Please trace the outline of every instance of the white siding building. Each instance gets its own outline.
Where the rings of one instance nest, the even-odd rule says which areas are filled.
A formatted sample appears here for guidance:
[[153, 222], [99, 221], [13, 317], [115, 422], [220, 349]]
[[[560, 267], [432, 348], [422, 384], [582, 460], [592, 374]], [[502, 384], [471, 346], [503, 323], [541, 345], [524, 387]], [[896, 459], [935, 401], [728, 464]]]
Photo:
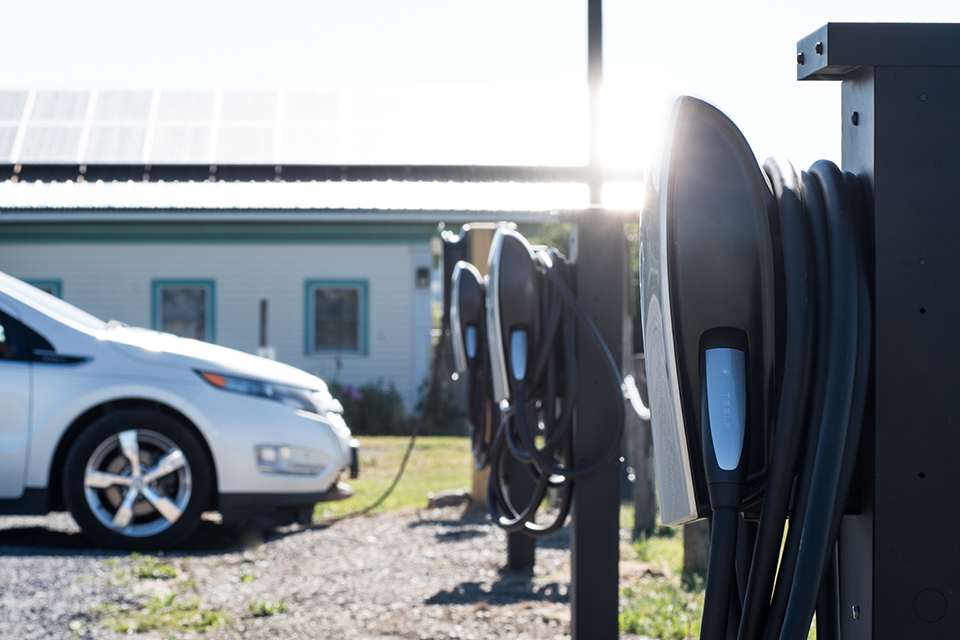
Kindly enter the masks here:
[[[416, 274], [433, 266], [429, 238], [385, 237], [339, 239], [336, 244], [307, 234], [268, 241], [160, 240], [151, 236], [111, 238], [28, 237], [3, 234], [0, 244], [0, 269], [21, 279], [56, 290], [62, 298], [99, 317], [138, 326], [184, 333], [169, 323], [171, 300], [162, 298], [163, 291], [200, 288], [204, 306], [200, 313], [201, 330], [196, 337], [254, 354], [260, 345], [261, 301], [266, 301], [267, 344], [275, 349], [276, 358], [327, 379], [359, 384], [376, 379], [395, 385], [409, 406], [414, 402], [418, 383], [426, 376], [431, 326], [430, 289], [416, 286]], [[327, 346], [317, 332], [317, 296], [326, 291], [346, 292], [357, 304], [340, 317], [341, 334], [354, 334]], [[164, 326], [164, 306], [169, 320]]]

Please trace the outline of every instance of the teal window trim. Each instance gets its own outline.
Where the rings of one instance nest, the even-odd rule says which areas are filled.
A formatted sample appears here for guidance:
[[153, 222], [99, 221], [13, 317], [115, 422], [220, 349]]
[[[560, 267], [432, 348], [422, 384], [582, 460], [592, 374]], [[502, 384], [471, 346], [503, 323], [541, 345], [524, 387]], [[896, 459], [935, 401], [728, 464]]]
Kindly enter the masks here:
[[23, 281], [28, 284], [35, 287], [46, 290], [49, 289], [50, 293], [56, 297], [62, 299], [62, 280], [58, 279], [29, 279]]
[[151, 313], [153, 330], [162, 331], [161, 306], [161, 294], [163, 289], [168, 287], [173, 288], [181, 287], [186, 288], [194, 288], [203, 287], [206, 291], [206, 308], [207, 320], [204, 341], [214, 343], [216, 339], [215, 290], [215, 281], [211, 279], [156, 279], [151, 281], [151, 298], [152, 302]]
[[[367, 280], [309, 279], [305, 281], [304, 298], [305, 320], [304, 343], [304, 355], [332, 354], [355, 355], [368, 355], [368, 348], [369, 284]], [[359, 308], [358, 313], [358, 349], [354, 351], [339, 349], [314, 349], [315, 338], [314, 334], [315, 324], [314, 319], [315, 309], [314, 292], [318, 289], [353, 289], [358, 291]]]

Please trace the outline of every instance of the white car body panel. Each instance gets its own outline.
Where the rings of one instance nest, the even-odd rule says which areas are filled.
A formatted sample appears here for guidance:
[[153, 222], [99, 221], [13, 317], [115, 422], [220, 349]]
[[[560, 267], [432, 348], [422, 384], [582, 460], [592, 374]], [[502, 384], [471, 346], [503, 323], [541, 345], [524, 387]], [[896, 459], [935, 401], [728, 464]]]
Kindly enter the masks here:
[[[52, 458], [67, 430], [84, 413], [105, 403], [135, 399], [161, 404], [177, 412], [196, 427], [210, 451], [220, 494], [301, 494], [311, 497], [328, 490], [351, 460], [350, 433], [338, 412], [340, 404], [331, 398], [323, 380], [293, 367], [222, 347], [152, 331], [116, 326], [97, 326], [97, 319], [75, 316], [56, 299], [32, 299], [24, 284], [0, 273], [0, 309], [49, 340], [57, 355], [77, 359], [77, 363], [0, 361], [0, 421], [0, 498], [19, 498], [26, 488], [45, 489], [50, 479]], [[295, 410], [278, 400], [218, 389], [200, 377], [199, 370], [317, 391], [319, 413]], [[270, 473], [259, 471], [255, 449], [257, 445], [292, 446], [305, 461], [322, 463], [324, 468], [314, 475]]]

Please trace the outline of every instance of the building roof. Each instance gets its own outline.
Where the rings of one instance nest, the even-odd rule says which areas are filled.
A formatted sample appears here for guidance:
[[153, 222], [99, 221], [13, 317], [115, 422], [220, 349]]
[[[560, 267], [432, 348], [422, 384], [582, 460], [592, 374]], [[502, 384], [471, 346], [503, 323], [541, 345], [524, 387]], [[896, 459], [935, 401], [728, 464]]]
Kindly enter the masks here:
[[356, 88], [288, 91], [109, 91], [105, 90], [69, 91], [36, 90], [0, 91], [0, 163], [21, 164], [261, 164], [265, 165], [386, 163], [401, 164], [448, 164], [583, 165], [588, 159], [588, 94], [585, 87], [502, 87], [418, 87]]
[[[583, 141], [562, 126], [579, 118], [584, 96], [567, 86], [529, 96], [514, 96], [521, 88], [457, 88], [463, 96], [411, 89], [238, 92], [234, 91], [0, 91], [0, 223], [14, 222], [183, 219], [188, 221], [267, 218], [271, 220], [439, 221], [511, 219], [537, 221], [589, 207], [588, 169], [564, 164]], [[640, 184], [636, 172], [605, 173], [604, 204], [615, 209], [639, 210]], [[485, 150], [506, 144], [533, 152], [513, 166], [449, 164], [459, 153], [482, 162]], [[448, 164], [368, 164], [433, 153]], [[519, 129], [500, 131], [482, 118], [486, 114], [494, 121], [519, 123]], [[443, 149], [429, 147], [444, 127], [450, 128]], [[454, 106], [473, 105], [462, 113], [449, 113]], [[537, 104], [546, 95], [552, 104]], [[540, 161], [524, 167], [522, 160]], [[543, 166], [545, 159], [561, 163]]]

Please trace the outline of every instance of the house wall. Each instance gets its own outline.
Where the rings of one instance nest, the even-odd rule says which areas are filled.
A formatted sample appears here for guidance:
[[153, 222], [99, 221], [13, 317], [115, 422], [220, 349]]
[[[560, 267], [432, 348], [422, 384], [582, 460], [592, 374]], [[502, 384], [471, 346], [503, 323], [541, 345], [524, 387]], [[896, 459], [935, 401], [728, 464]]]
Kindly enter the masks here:
[[[215, 283], [214, 316], [214, 343], [255, 354], [259, 343], [259, 300], [268, 299], [268, 342], [276, 349], [276, 359], [325, 378], [355, 385], [378, 379], [395, 385], [410, 409], [415, 404], [417, 388], [427, 373], [431, 323], [429, 289], [417, 289], [415, 282], [416, 269], [433, 267], [429, 240], [399, 239], [395, 241], [281, 242], [203, 242], [111, 241], [4, 242], [0, 235], [0, 270], [24, 280], [60, 280], [62, 298], [104, 320], [115, 319], [133, 326], [152, 327], [152, 280], [209, 280]], [[363, 354], [307, 354], [306, 281], [310, 280], [367, 281], [367, 352]], [[343, 368], [338, 372], [336, 366], [338, 356]]]

